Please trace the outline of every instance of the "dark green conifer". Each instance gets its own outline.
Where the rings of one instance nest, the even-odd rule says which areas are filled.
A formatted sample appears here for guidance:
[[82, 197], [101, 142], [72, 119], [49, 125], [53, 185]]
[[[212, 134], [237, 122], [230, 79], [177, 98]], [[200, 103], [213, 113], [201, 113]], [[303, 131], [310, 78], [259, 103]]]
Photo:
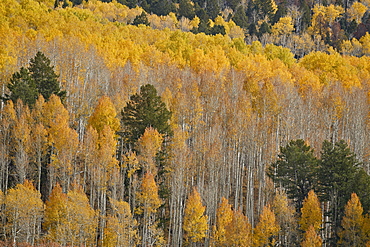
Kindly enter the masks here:
[[170, 126], [168, 122], [171, 116], [171, 112], [167, 109], [165, 103], [161, 99], [161, 97], [157, 95], [157, 91], [153, 85], [147, 84], [140, 87], [140, 92], [135, 94], [131, 96], [129, 101], [122, 111], [122, 123], [125, 128], [125, 132], [127, 139], [128, 143], [134, 144], [142, 135], [147, 127], [151, 127], [156, 128], [158, 132], [167, 136], [172, 135], [172, 131]]

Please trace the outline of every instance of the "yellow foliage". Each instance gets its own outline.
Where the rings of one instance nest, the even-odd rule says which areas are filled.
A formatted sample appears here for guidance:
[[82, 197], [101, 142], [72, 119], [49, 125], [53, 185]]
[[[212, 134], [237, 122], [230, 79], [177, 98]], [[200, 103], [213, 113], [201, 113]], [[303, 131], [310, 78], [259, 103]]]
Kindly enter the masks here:
[[302, 247], [321, 247], [323, 242], [321, 238], [317, 233], [315, 229], [311, 224], [308, 229], [304, 234], [303, 242], [301, 244]]
[[151, 127], [147, 128], [146, 128], [144, 133], [139, 139], [137, 144], [138, 148], [139, 155], [138, 158], [144, 169], [144, 171], [149, 171], [155, 176], [157, 172], [155, 161], [156, 154], [161, 150], [161, 148], [163, 140], [163, 135], [162, 135], [155, 129]]
[[137, 223], [134, 219], [131, 213], [130, 205], [124, 201], [120, 201], [110, 198], [109, 200], [112, 206], [112, 215], [108, 216], [106, 227], [104, 231], [103, 247], [128, 246], [126, 247], [136, 246], [138, 238], [136, 229]]
[[232, 222], [233, 218], [233, 212], [231, 208], [231, 206], [226, 198], [222, 197], [222, 198], [216, 213], [216, 227], [214, 233], [213, 239], [217, 247], [228, 243], [227, 239], [228, 235], [226, 232], [226, 227]]
[[6, 229], [9, 234], [14, 241], [24, 242], [28, 242], [30, 243], [37, 238], [36, 234], [36, 228], [41, 222], [44, 210], [44, 205], [41, 199], [41, 195], [39, 191], [37, 191], [31, 182], [25, 179], [23, 184], [17, 184], [16, 187], [8, 190], [6, 195], [5, 202], [6, 206], [5, 215], [7, 220], [7, 224]]
[[339, 242], [344, 246], [365, 246], [364, 237], [365, 237], [363, 225], [365, 220], [363, 214], [363, 209], [359, 197], [355, 193], [351, 193], [351, 199], [350, 199], [345, 207], [345, 214], [342, 220], [341, 226], [343, 227], [343, 230], [339, 232], [340, 240]]
[[260, 216], [259, 221], [254, 230], [253, 239], [253, 246], [267, 246], [271, 244], [272, 244], [273, 246], [276, 241], [276, 237], [280, 229], [280, 228], [276, 220], [275, 214], [274, 213], [271, 209], [270, 205], [266, 206], [265, 205]]
[[186, 201], [184, 216], [183, 230], [185, 231], [185, 238], [186, 242], [191, 243], [202, 242], [205, 237], [208, 230], [208, 226], [207, 222], [208, 216], [204, 215], [205, 210], [205, 206], [203, 206], [201, 197], [199, 193], [195, 187], [194, 187], [191, 193]]
[[57, 183], [54, 187], [49, 197], [49, 199], [46, 203], [46, 206], [43, 226], [48, 232], [47, 238], [53, 241], [58, 241], [60, 232], [59, 227], [67, 223], [67, 201], [68, 199], [66, 194], [62, 192], [61, 186]]
[[357, 24], [361, 23], [361, 20], [363, 16], [366, 12], [367, 11], [367, 7], [363, 4], [359, 2], [354, 2], [351, 6], [348, 11], [348, 18], [350, 21], [355, 20]]
[[232, 213], [232, 221], [227, 224], [225, 229], [226, 237], [225, 246], [229, 246], [248, 247], [252, 246], [252, 228], [250, 223], [249, 222], [247, 217], [243, 214], [241, 210], [234, 210]]
[[121, 129], [120, 128], [120, 120], [117, 118], [117, 114], [114, 106], [111, 100], [108, 96], [104, 96], [99, 99], [99, 100], [98, 104], [95, 109], [93, 113], [90, 117], [88, 121], [89, 125], [96, 129], [98, 133], [101, 133], [103, 129], [106, 125], [110, 127], [112, 131], [116, 132]]
[[149, 172], [146, 172], [142, 180], [142, 182], [140, 190], [137, 195], [137, 198], [140, 204], [140, 205], [137, 209], [136, 213], [141, 214], [149, 215], [157, 212], [157, 210], [160, 206], [162, 203], [161, 199], [159, 198], [158, 191], [158, 187], [154, 179], [154, 175]]
[[287, 17], [281, 17], [278, 22], [273, 25], [272, 28], [272, 33], [276, 35], [287, 35], [291, 33], [294, 29], [293, 21], [291, 17], [289, 16], [285, 16]]
[[322, 214], [321, 210], [320, 203], [317, 196], [313, 190], [311, 190], [308, 194], [308, 195], [303, 202], [303, 206], [301, 209], [301, 217], [299, 221], [301, 231], [307, 231], [311, 225], [312, 225], [317, 232], [321, 227], [322, 221]]
[[95, 239], [97, 223], [97, 214], [91, 207], [88, 199], [82, 188], [76, 185], [72, 190], [68, 191], [67, 196], [68, 196], [67, 205], [66, 222], [65, 224], [61, 224], [57, 231], [59, 239], [58, 242], [64, 244], [71, 245], [72, 243], [75, 245], [80, 245], [91, 246], [95, 243]]
[[360, 40], [361, 45], [362, 43], [363, 54], [369, 56], [370, 54], [370, 35], [367, 31], [366, 35], [362, 36]]

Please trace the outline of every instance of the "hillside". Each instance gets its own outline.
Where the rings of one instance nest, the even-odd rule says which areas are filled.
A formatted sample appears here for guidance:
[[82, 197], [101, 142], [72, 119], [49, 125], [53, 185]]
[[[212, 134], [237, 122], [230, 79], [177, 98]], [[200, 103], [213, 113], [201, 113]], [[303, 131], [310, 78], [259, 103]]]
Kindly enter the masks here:
[[[154, 2], [137, 8], [135, 2], [130, 8], [117, 2], [106, 3], [98, 1], [56, 3], [52, 0], [4, 0], [0, 5], [0, 76], [2, 101], [0, 111], [0, 192], [1, 217], [0, 240], [4, 244], [22, 243], [34, 246], [84, 245], [90, 246], [261, 246], [278, 243], [284, 246], [320, 246], [321, 240], [333, 246], [340, 242], [364, 247], [370, 239], [370, 221], [368, 215], [370, 209], [369, 140], [370, 35], [366, 33], [357, 39], [341, 39], [335, 44], [329, 39], [318, 39], [310, 28], [314, 20], [297, 30], [297, 24], [268, 21], [273, 33], [254, 36], [249, 31], [251, 17], [246, 27], [236, 25], [232, 19], [215, 15], [207, 30], [200, 29], [202, 21], [200, 17], [182, 18], [177, 11], [159, 16], [152, 10]], [[306, 211], [325, 212], [325, 219], [318, 214], [308, 217]], [[311, 6], [313, 14], [331, 9]], [[231, 10], [248, 3], [229, 3]], [[225, 13], [227, 3], [220, 3], [219, 12]], [[332, 31], [336, 24], [328, 23]]]

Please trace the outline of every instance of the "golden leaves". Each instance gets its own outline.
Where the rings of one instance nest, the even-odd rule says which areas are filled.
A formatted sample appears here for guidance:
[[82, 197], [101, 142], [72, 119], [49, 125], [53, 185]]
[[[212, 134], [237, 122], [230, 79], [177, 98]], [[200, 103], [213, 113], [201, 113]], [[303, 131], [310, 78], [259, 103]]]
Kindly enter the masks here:
[[192, 243], [201, 242], [206, 237], [206, 233], [208, 229], [208, 225], [207, 222], [208, 216], [204, 215], [205, 210], [205, 206], [202, 205], [202, 200], [199, 193], [195, 187], [194, 187], [186, 202], [186, 207], [185, 207], [183, 228], [185, 232], [185, 238], [188, 243]]

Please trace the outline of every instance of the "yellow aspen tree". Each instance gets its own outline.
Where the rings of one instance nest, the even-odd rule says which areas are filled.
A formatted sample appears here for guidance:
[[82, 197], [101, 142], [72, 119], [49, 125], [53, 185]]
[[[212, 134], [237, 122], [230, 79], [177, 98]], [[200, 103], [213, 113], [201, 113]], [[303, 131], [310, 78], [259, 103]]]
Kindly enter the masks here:
[[77, 131], [69, 127], [69, 113], [62, 103], [59, 97], [52, 94], [48, 101], [43, 105], [42, 115], [43, 123], [48, 133], [48, 141], [52, 151], [49, 169], [50, 183], [49, 193], [51, 193], [52, 186], [57, 179], [64, 188], [68, 189], [71, 183], [72, 177], [76, 172], [77, 167], [71, 163], [75, 160], [75, 156], [77, 152], [77, 148], [79, 144]]
[[35, 125], [31, 126], [31, 136], [32, 140], [33, 140], [31, 145], [33, 154], [34, 156], [34, 161], [36, 162], [37, 168], [37, 190], [41, 192], [41, 177], [42, 161], [43, 157], [45, 157], [47, 150], [47, 134], [48, 134], [46, 129], [42, 123], [36, 123]]
[[323, 242], [321, 238], [317, 233], [313, 225], [310, 225], [306, 232], [304, 234], [303, 240], [301, 244], [302, 247], [321, 247]]
[[6, 229], [14, 245], [17, 243], [26, 242], [33, 245], [40, 235], [41, 231], [41, 222], [44, 210], [44, 205], [42, 201], [40, 192], [38, 192], [30, 181], [24, 180], [24, 184], [19, 184], [14, 188], [8, 190], [5, 201], [5, 214], [7, 221]]
[[137, 246], [138, 242], [137, 227], [137, 223], [134, 219], [131, 212], [130, 205], [124, 201], [120, 201], [110, 198], [109, 200], [112, 207], [112, 214], [108, 217], [106, 226], [104, 230], [105, 234], [104, 233], [103, 247], [127, 246], [128, 247], [133, 246]]
[[365, 242], [363, 230], [364, 221], [363, 210], [360, 200], [356, 193], [352, 193], [350, 199], [345, 207], [345, 214], [342, 220], [341, 226], [343, 227], [343, 230], [339, 232], [340, 239], [339, 243], [344, 246], [352, 246], [357, 247], [364, 246]]
[[205, 206], [203, 206], [201, 197], [199, 193], [195, 187], [194, 187], [186, 202], [184, 217], [183, 229], [185, 232], [185, 239], [186, 243], [191, 244], [199, 242], [203, 242], [203, 241], [206, 236], [208, 229], [208, 222], [207, 224], [208, 216], [204, 214], [205, 210]]
[[367, 11], [367, 7], [363, 4], [359, 2], [355, 1], [348, 10], [348, 18], [350, 21], [355, 20], [357, 24], [360, 24], [362, 19], [362, 18], [366, 12]]
[[17, 117], [12, 131], [13, 137], [14, 146], [14, 150], [15, 155], [13, 157], [17, 175], [17, 182], [22, 184], [30, 172], [30, 168], [29, 164], [31, 160], [31, 130], [30, 125], [28, 120], [30, 117], [30, 113], [28, 107], [23, 105], [22, 101], [18, 99], [17, 106]]
[[54, 187], [52, 191], [46, 204], [43, 227], [47, 232], [46, 238], [52, 241], [57, 242], [61, 242], [65, 237], [65, 233], [63, 228], [67, 223], [67, 203], [68, 199], [67, 194], [63, 193], [61, 187], [58, 182]]
[[93, 170], [92, 185], [96, 187], [97, 195], [97, 206], [99, 209], [101, 215], [100, 224], [100, 234], [103, 240], [104, 236], [103, 230], [105, 227], [105, 220], [107, 205], [107, 192], [110, 191], [113, 197], [116, 197], [117, 191], [118, 177], [120, 173], [119, 171], [118, 162], [116, 158], [116, 143], [115, 132], [108, 126], [110, 125], [105, 125], [100, 134], [98, 138], [98, 149], [95, 151], [97, 155], [96, 160], [95, 158], [96, 163], [94, 163], [92, 168]]
[[252, 246], [252, 227], [247, 217], [243, 214], [241, 210], [234, 210], [233, 212], [232, 221], [228, 224], [227, 225], [225, 229], [226, 235], [226, 241], [223, 246], [243, 247], [247, 247]]
[[14, 125], [16, 118], [16, 113], [14, 107], [13, 101], [8, 101], [0, 113], [3, 116], [0, 120], [0, 173], [1, 177], [0, 182], [0, 190], [6, 191], [8, 187], [9, 175], [9, 164], [11, 157], [10, 155], [11, 149], [9, 144], [11, 141], [12, 136], [11, 131]]
[[227, 244], [226, 235], [226, 226], [232, 221], [233, 217], [233, 212], [231, 208], [231, 206], [226, 198], [222, 197], [222, 198], [216, 213], [216, 224], [213, 231], [213, 241], [216, 247], [217, 246], [221, 246], [225, 244]]
[[285, 246], [291, 246], [293, 240], [297, 235], [297, 221], [295, 217], [295, 210], [294, 206], [290, 205], [288, 200], [287, 195], [284, 190], [277, 190], [273, 202], [272, 207], [276, 216], [277, 221], [280, 227], [279, 238], [279, 242]]
[[143, 246], [151, 246], [154, 244], [160, 246], [164, 244], [163, 233], [158, 226], [157, 215], [157, 209], [161, 206], [162, 202], [158, 194], [158, 187], [154, 179], [154, 175], [147, 171], [143, 177], [140, 190], [137, 194], [137, 200], [139, 205], [135, 212], [138, 214], [143, 216], [140, 223], [140, 232]]
[[303, 202], [303, 206], [301, 209], [301, 217], [299, 221], [301, 231], [307, 231], [310, 226], [312, 225], [317, 232], [320, 228], [322, 223], [322, 211], [321, 209], [319, 200], [317, 196], [313, 190], [309, 191], [308, 195]]
[[163, 140], [163, 135], [162, 135], [155, 129], [151, 127], [147, 128], [146, 128], [144, 133], [139, 139], [137, 144], [138, 146], [138, 152], [139, 154], [138, 159], [144, 169], [143, 168], [144, 172], [148, 171], [155, 176], [156, 176], [157, 172], [156, 164], [155, 163], [155, 159], [157, 154], [161, 149], [162, 144]]
[[99, 99], [99, 100], [98, 104], [95, 109], [93, 113], [90, 117], [88, 121], [88, 124], [98, 131], [98, 133], [102, 132], [103, 129], [105, 125], [108, 125], [111, 129], [112, 131], [117, 132], [120, 128], [120, 121], [117, 117], [117, 113], [115, 108], [111, 100], [108, 96], [104, 96]]
[[80, 186], [74, 184], [74, 188], [67, 193], [68, 200], [67, 201], [66, 224], [63, 224], [61, 230], [66, 234], [65, 239], [60, 239], [61, 243], [69, 245], [84, 246], [91, 246], [96, 245], [95, 238], [96, 234], [97, 222], [96, 212], [92, 209], [90, 205], [87, 197]]
[[274, 213], [271, 209], [270, 205], [268, 205], [263, 208], [259, 221], [256, 226], [254, 230], [253, 239], [253, 246], [259, 247], [264, 246], [274, 245], [276, 241], [277, 236], [280, 229], [278, 224]]
[[272, 33], [275, 35], [287, 35], [292, 33], [294, 29], [294, 27], [292, 17], [288, 16], [287, 16], [279, 18], [279, 21], [272, 26]]

